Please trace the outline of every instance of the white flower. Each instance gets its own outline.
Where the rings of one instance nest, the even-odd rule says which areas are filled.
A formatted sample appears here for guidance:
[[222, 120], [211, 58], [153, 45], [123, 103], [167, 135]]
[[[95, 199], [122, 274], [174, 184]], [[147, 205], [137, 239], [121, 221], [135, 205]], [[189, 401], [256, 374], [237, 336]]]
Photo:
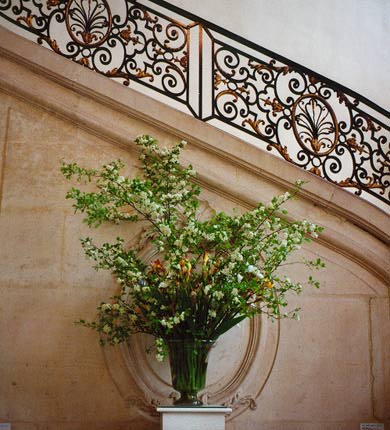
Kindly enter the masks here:
[[256, 301], [256, 296], [257, 298], [256, 294], [253, 294], [247, 301], [248, 304], [253, 303]]
[[214, 310], [209, 310], [209, 312], [208, 312], [210, 317], [215, 318], [216, 316], [216, 311]]
[[238, 289], [237, 288], [233, 288], [231, 292], [233, 296], [237, 296], [238, 294]]
[[122, 266], [127, 266], [128, 264], [122, 257], [118, 256], [116, 260], [117, 263]]
[[160, 282], [160, 284], [158, 286], [159, 289], [163, 289], [167, 287], [167, 284], [164, 282]]
[[225, 267], [225, 268], [221, 270], [221, 273], [225, 275], [229, 275], [231, 270], [229, 267]]
[[246, 270], [247, 273], [253, 273], [256, 269], [256, 267], [252, 265], [248, 265], [247, 269]]
[[111, 332], [111, 327], [107, 324], [106, 323], [103, 327], [103, 332], [107, 334]]
[[256, 270], [255, 275], [258, 279], [263, 279], [264, 277], [264, 275], [258, 270]]
[[221, 291], [215, 291], [213, 294], [214, 297], [218, 300], [223, 298], [224, 297], [224, 293]]
[[204, 291], [205, 295], [209, 295], [208, 294], [212, 286], [209, 284], [204, 287]]
[[243, 277], [241, 274], [237, 274], [237, 282], [240, 283], [242, 281]]
[[243, 258], [242, 254], [237, 251], [239, 250], [234, 251], [231, 255], [231, 260], [234, 261], [242, 261], [243, 259]]

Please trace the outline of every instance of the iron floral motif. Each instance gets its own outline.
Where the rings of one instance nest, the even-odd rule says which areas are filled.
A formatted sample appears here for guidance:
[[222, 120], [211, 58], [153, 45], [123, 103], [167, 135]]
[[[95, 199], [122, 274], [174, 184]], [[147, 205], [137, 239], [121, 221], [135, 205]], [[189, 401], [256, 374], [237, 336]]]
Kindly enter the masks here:
[[325, 100], [318, 96], [309, 94], [310, 95], [304, 95], [295, 101], [292, 111], [292, 122], [295, 136], [299, 144], [308, 151], [315, 155], [326, 155], [332, 152], [338, 140], [338, 126], [335, 114], [332, 108]]
[[[82, 46], [94, 47], [102, 44], [108, 37], [110, 33], [112, 24], [112, 17], [110, 8], [106, 0], [70, 0], [67, 4], [65, 14], [66, 26], [69, 34], [74, 42]], [[50, 5], [56, 5], [52, 1]]]

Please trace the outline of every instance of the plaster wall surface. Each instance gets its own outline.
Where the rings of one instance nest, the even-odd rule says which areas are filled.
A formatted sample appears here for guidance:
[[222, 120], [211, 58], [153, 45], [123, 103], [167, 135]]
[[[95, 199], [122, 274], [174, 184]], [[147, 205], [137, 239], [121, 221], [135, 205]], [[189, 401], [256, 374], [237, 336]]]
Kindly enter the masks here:
[[233, 0], [215, 0], [211, 2], [204, 0], [194, 2], [190, 0], [171, 0], [170, 3], [204, 18], [234, 33], [301, 64], [363, 95], [388, 110], [389, 106], [390, 86], [388, 80], [390, 69], [390, 53], [387, 47], [390, 40], [390, 3], [386, 0], [332, 0], [320, 1], [302, 0], [270, 2], [266, 0], [243, 0], [238, 2]]
[[[234, 206], [243, 210], [286, 191], [298, 177], [311, 180], [300, 200], [288, 207], [293, 217], [305, 217], [326, 227], [323, 237], [303, 253], [309, 257], [321, 256], [328, 268], [320, 274], [321, 290], [309, 290], [291, 304], [302, 306], [302, 321], [282, 321], [278, 348], [273, 368], [253, 410], [247, 410], [227, 424], [227, 429], [301, 430], [358, 429], [360, 422], [382, 422], [390, 426], [390, 309], [388, 283], [388, 218], [382, 211], [329, 184], [235, 138], [135, 92], [123, 94], [121, 87], [26, 41], [17, 47], [25, 51], [18, 57], [10, 36], [2, 33], [0, 64], [0, 305], [0, 422], [11, 422], [13, 430], [158, 429], [158, 424], [148, 418], [138, 403], [124, 398], [112, 376], [112, 370], [94, 332], [74, 325], [80, 317], [91, 319], [98, 304], [117, 291], [117, 284], [109, 275], [95, 272], [82, 253], [78, 238], [89, 234], [101, 241], [120, 235], [132, 236], [135, 232], [122, 226], [108, 226], [91, 232], [74, 213], [64, 196], [70, 185], [60, 176], [59, 167], [62, 159], [94, 167], [120, 157], [127, 165], [127, 174], [134, 176], [137, 171], [137, 153], [132, 141], [137, 135], [145, 133], [155, 136], [165, 146], [185, 137], [189, 143], [182, 162], [192, 163], [199, 173], [199, 180], [204, 188], [203, 199], [216, 210], [231, 211]], [[130, 382], [127, 389], [136, 397], [141, 395], [135, 383]], [[37, 57], [52, 73], [46, 73], [37, 64]], [[299, 277], [301, 273], [296, 269], [289, 275]]]

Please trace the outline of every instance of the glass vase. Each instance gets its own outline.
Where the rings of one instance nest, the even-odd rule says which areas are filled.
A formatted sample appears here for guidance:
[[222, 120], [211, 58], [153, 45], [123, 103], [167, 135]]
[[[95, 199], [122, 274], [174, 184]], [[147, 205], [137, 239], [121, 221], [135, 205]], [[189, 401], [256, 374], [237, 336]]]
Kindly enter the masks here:
[[204, 405], [198, 398], [198, 392], [204, 389], [206, 384], [206, 377], [209, 352], [215, 341], [208, 340], [188, 339], [184, 338], [182, 339], [174, 339], [166, 340], [169, 352], [169, 357], [173, 389], [180, 393], [180, 398], [174, 401], [174, 405], [199, 406]]

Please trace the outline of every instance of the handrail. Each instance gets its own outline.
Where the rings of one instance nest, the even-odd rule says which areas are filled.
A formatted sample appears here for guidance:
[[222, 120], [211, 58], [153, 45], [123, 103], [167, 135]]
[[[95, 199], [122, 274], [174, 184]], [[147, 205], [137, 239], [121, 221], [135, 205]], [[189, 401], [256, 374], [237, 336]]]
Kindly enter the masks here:
[[144, 88], [150, 96], [150, 90], [199, 119], [262, 145], [294, 164], [344, 188], [348, 189], [382, 208], [390, 204], [390, 113], [357, 93], [294, 62], [162, 0], [124, 0], [120, 2], [103, 0], [48, 0], [44, 3], [33, 0], [3, 0], [0, 4], [0, 16], [17, 26], [37, 36], [37, 42], [50, 48], [55, 52], [97, 72], [128, 85], [132, 82], [136, 89]]

